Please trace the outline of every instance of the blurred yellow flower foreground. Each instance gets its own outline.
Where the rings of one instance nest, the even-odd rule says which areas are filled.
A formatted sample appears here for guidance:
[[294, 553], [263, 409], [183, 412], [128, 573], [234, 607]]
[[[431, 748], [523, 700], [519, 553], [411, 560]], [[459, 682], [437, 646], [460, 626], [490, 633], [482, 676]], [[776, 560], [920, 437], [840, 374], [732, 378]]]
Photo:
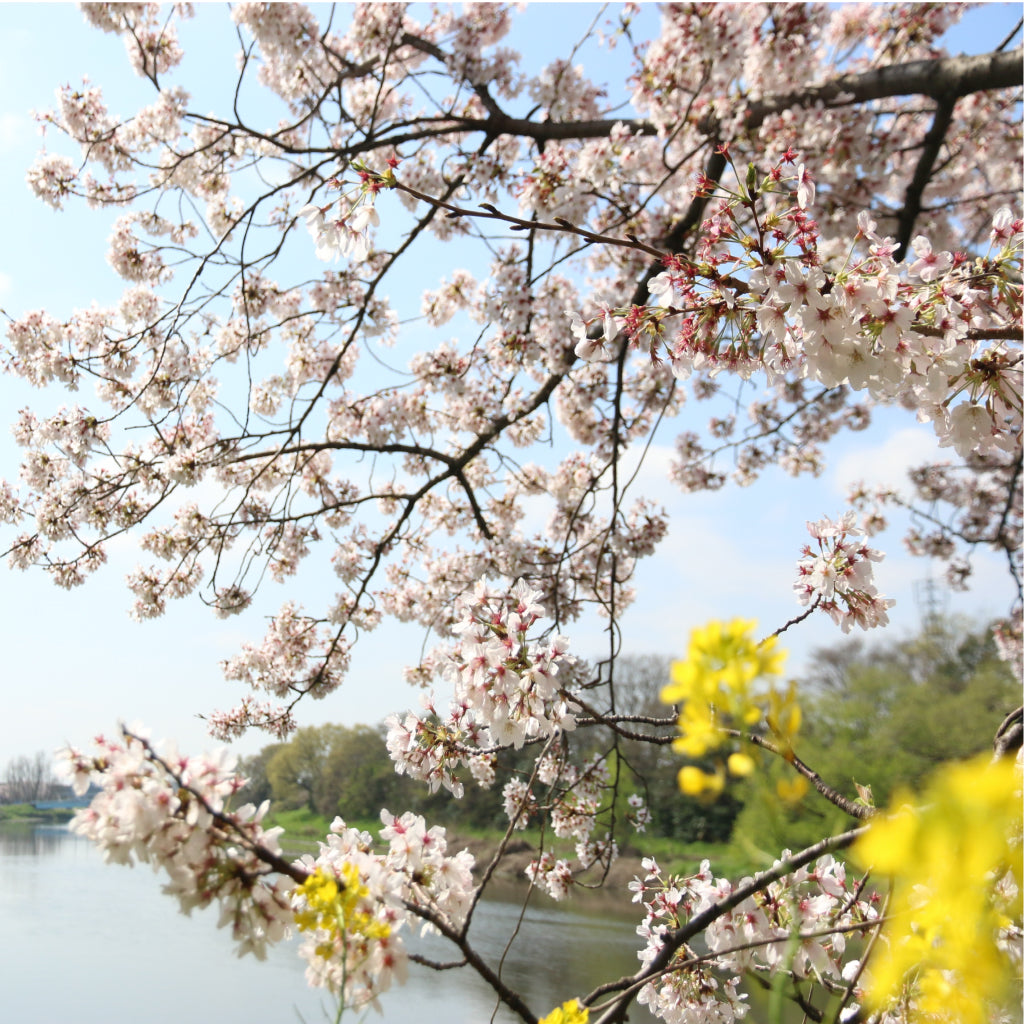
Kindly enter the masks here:
[[713, 753], [720, 754], [714, 774], [690, 764], [679, 771], [679, 787], [687, 795], [713, 797], [725, 787], [726, 772], [735, 777], [748, 776], [756, 764], [749, 743], [732, 740], [726, 730], [731, 729], [746, 732], [764, 721], [785, 752], [789, 750], [800, 723], [800, 713], [792, 685], [783, 695], [772, 686], [769, 693], [754, 693], [755, 681], [780, 677], [787, 652], [778, 649], [774, 635], [759, 644], [753, 637], [756, 621], [736, 619], [726, 623], [716, 620], [692, 631], [686, 659], [672, 664], [672, 682], [660, 693], [663, 703], [681, 704], [678, 721], [681, 736], [674, 741], [674, 750], [696, 760]]
[[907, 793], [896, 795], [889, 815], [878, 817], [852, 849], [852, 857], [861, 867], [892, 878], [893, 886], [880, 947], [870, 959], [865, 982], [864, 1001], [875, 1011], [900, 1003], [910, 1019], [942, 1020], [964, 1024], [986, 1024], [997, 1017], [994, 1006], [1020, 1007], [1021, 929], [1022, 811], [1019, 768], [1007, 759], [993, 764], [985, 757], [943, 768], [934, 777], [920, 802]]
[[589, 1008], [580, 1006], [577, 998], [566, 1002], [538, 1021], [538, 1024], [587, 1024], [589, 1017]]

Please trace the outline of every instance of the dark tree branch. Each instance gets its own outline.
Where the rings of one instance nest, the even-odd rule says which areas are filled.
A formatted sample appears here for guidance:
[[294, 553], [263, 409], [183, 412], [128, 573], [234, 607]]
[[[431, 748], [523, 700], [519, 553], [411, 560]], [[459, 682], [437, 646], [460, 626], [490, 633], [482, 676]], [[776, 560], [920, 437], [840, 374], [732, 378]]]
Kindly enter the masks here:
[[913, 177], [907, 188], [902, 209], [898, 218], [897, 237], [898, 245], [893, 257], [897, 263], [902, 262], [907, 252], [916, 220], [920, 213], [924, 191], [930, 180], [940, 150], [951, 123], [957, 98], [944, 98], [939, 101], [932, 124], [924, 140]]
[[808, 107], [820, 103], [830, 107], [839, 107], [880, 99], [920, 94], [941, 101], [960, 98], [974, 92], [1020, 87], [1022, 82], [1021, 67], [1024, 49], [1018, 48], [1008, 53], [994, 52], [980, 55], [951, 57], [934, 60], [923, 60], [882, 67], [864, 73], [841, 75], [820, 86], [805, 88], [792, 93], [769, 96], [750, 104], [746, 124], [749, 129], [759, 127], [767, 117], [794, 107]]
[[746, 735], [734, 730], [727, 730], [728, 734], [747, 739], [753, 744], [781, 757], [789, 763], [796, 771], [813, 785], [816, 791], [837, 807], [852, 817], [861, 820], [868, 820], [876, 814], [875, 809], [855, 803], [824, 782], [821, 776], [792, 752], [782, 750], [763, 737], [755, 734]]
[[1015, 755], [1024, 742], [1024, 707], [1018, 707], [1004, 718], [996, 733], [994, 741], [994, 759]]

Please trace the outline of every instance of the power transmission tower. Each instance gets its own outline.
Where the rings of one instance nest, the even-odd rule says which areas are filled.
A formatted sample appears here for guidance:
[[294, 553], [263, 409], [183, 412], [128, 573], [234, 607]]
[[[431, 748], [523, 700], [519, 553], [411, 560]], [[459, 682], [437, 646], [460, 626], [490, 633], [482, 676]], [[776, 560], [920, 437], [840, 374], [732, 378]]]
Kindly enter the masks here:
[[947, 612], [949, 601], [949, 590], [931, 576], [914, 582], [914, 592], [924, 633], [931, 634], [938, 632]]

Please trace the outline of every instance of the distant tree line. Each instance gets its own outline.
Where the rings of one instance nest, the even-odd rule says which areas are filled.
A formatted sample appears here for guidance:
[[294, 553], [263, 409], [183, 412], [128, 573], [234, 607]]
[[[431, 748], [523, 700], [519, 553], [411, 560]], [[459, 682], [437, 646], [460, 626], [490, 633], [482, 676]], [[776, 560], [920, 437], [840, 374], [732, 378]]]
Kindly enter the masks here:
[[39, 751], [33, 756], [22, 755], [8, 760], [0, 786], [0, 804], [14, 804], [29, 803], [55, 798], [62, 788], [56, 779], [53, 768], [53, 756], [43, 751]]
[[[507, 826], [500, 790], [482, 790], [467, 778], [464, 798], [454, 805], [446, 791], [432, 795], [422, 783], [397, 774], [387, 750], [384, 725], [327, 725], [299, 728], [289, 742], [267, 745], [258, 754], [242, 759], [240, 769], [250, 780], [237, 799], [256, 803], [272, 798], [276, 809], [307, 809], [328, 817], [340, 814], [347, 822], [376, 820], [383, 806], [397, 812], [409, 810], [442, 822], [455, 819], [476, 829]], [[524, 771], [530, 760], [525, 752], [520, 758]]]
[[[941, 621], [911, 639], [879, 645], [856, 639], [815, 651], [801, 684], [807, 706], [798, 755], [855, 800], [860, 782], [871, 778], [875, 804], [882, 805], [898, 786], [916, 786], [939, 763], [968, 756], [990, 747], [995, 723], [1020, 702], [1020, 685], [1007, 664], [999, 659], [990, 632]], [[618, 711], [636, 717], [635, 733], [664, 736], [664, 744], [652, 744], [600, 729], [592, 731], [592, 755], [606, 758], [613, 777], [618, 776], [617, 798], [604, 814], [622, 835], [628, 793], [640, 792], [652, 814], [648, 832], [682, 841], [734, 841], [759, 849], [778, 844], [805, 845], [822, 829], [821, 813], [805, 802], [787, 811], [755, 798], [745, 800], [742, 786], [706, 804], [679, 794], [675, 777], [683, 761], [668, 741], [675, 735], [674, 716], [659, 699], [672, 667], [669, 656], [643, 655], [619, 658], [614, 669]], [[281, 809], [306, 808], [331, 818], [338, 813], [348, 821], [375, 819], [382, 806], [396, 813], [411, 809], [433, 821], [476, 828], [507, 826], [500, 787], [484, 790], [466, 777], [464, 798], [454, 802], [443, 793], [429, 794], [423, 785], [396, 774], [386, 747], [384, 725], [328, 725], [300, 728], [289, 742], [271, 744], [241, 763], [249, 782], [241, 797], [256, 803], [269, 798]], [[526, 751], [502, 751], [502, 766], [525, 773], [530, 769], [533, 755]]]

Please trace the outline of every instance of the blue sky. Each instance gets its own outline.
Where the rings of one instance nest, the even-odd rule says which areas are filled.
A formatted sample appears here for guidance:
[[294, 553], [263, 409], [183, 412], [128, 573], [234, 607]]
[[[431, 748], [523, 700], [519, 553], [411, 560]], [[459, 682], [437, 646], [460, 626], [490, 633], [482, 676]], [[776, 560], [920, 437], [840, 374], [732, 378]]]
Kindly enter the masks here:
[[[83, 745], [95, 732], [112, 730], [119, 719], [145, 722], [157, 737], [176, 736], [187, 751], [213, 745], [196, 713], [232, 706], [243, 693], [223, 680], [218, 664], [246, 640], [260, 640], [263, 617], [291, 596], [316, 609], [324, 583], [310, 576], [269, 588], [250, 615], [224, 623], [197, 602], [178, 603], [160, 620], [138, 624], [127, 617], [131, 599], [122, 579], [137, 561], [127, 541], [111, 545], [109, 564], [86, 586], [68, 594], [37, 573], [17, 573], [0, 566], [4, 656], [0, 726], [0, 768], [10, 757], [71, 742]], [[846, 486], [861, 477], [897, 484], [904, 468], [936, 451], [930, 430], [899, 409], [880, 414], [871, 431], [839, 440], [823, 478], [796, 482], [773, 471], [752, 487], [696, 496], [681, 496], [664, 478], [668, 449], [654, 449], [637, 491], [665, 505], [672, 517], [671, 533], [655, 557], [642, 563], [638, 577], [639, 599], [624, 619], [627, 652], [679, 653], [689, 629], [713, 616], [757, 618], [766, 632], [800, 611], [791, 591], [795, 563], [806, 537], [804, 521], [842, 512]], [[2, 4], [0, 31], [6, 43], [0, 74], [0, 223], [6, 243], [0, 253], [0, 305], [14, 318], [38, 307], [62, 317], [92, 301], [110, 302], [122, 289], [103, 259], [111, 215], [75, 207], [58, 215], [32, 198], [23, 175], [40, 144], [29, 110], [49, 107], [56, 86], [89, 75], [111, 98], [112, 110], [129, 112], [135, 96], [149, 99], [148, 89], [130, 73], [120, 41], [87, 28], [80, 13], [70, 5]], [[424, 639], [418, 628], [389, 626], [359, 641], [349, 681], [330, 701], [306, 707], [304, 722], [370, 722], [418, 702], [401, 680], [401, 667], [415, 661]], [[202, 24], [182, 34], [188, 61], [178, 80], [194, 91], [194, 107], [213, 106], [233, 81], [233, 56], [226, 59], [224, 76], [204, 74], [202, 93], [195, 92], [196, 69], [216, 67], [214, 54], [233, 54], [233, 32], [223, 8], [202, 11]], [[880, 590], [898, 601], [892, 615], [895, 636], [914, 632], [920, 619], [913, 585], [929, 576], [928, 564], [903, 554], [898, 528], [872, 542], [888, 553], [878, 572]], [[560, 53], [561, 29], [589, 24], [597, 5], [550, 5], [510, 44], [527, 52], [536, 67]], [[1000, 562], [979, 554], [973, 591], [950, 596], [948, 609], [983, 619], [1005, 613], [1012, 595]], [[1020, 14], [1018, 5], [991, 5], [975, 11], [949, 44], [954, 52], [986, 49], [1000, 42]], [[794, 670], [813, 647], [838, 643], [843, 637], [828, 619], [816, 616], [789, 637]], [[0, 406], [8, 423], [22, 405], [58, 406], [67, 396], [35, 393], [13, 380], [0, 377]], [[584, 656], [604, 652], [601, 623], [594, 621], [570, 632], [573, 650]], [[19, 453], [5, 430], [0, 432], [0, 477], [17, 478]], [[259, 748], [266, 739], [256, 734], [239, 745], [246, 752]]]

